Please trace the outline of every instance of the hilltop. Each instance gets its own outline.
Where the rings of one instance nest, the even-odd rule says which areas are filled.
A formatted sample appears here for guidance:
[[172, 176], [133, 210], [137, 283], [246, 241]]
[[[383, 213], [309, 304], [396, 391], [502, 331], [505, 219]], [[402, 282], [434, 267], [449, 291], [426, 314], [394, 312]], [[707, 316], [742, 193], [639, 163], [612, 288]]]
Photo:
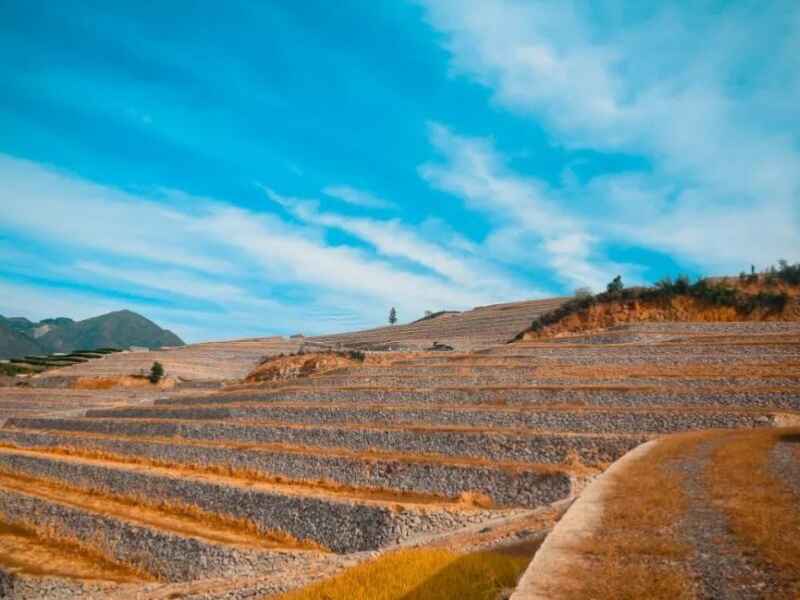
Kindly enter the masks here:
[[171, 331], [163, 329], [153, 322], [134, 312], [127, 310], [122, 310], [79, 321], [75, 321], [65, 317], [53, 318], [35, 322], [23, 317], [0, 317], [0, 358], [10, 358], [23, 356], [27, 354], [38, 354], [56, 352], [70, 352], [75, 350], [105, 347], [120, 347], [139, 346], [151, 348], [160, 348], [166, 346], [181, 346], [185, 343]]
[[607, 291], [596, 295], [585, 294], [577, 296], [534, 319], [530, 326], [516, 336], [514, 340], [556, 337], [597, 332], [633, 323], [652, 322], [729, 322], [752, 321], [800, 321], [800, 265], [790, 265], [783, 263], [780, 270], [772, 270], [762, 274], [741, 275], [737, 278], [729, 277], [705, 278], [692, 283], [685, 276], [675, 280], [665, 279], [650, 287], [623, 287], [620, 279], [609, 284]]

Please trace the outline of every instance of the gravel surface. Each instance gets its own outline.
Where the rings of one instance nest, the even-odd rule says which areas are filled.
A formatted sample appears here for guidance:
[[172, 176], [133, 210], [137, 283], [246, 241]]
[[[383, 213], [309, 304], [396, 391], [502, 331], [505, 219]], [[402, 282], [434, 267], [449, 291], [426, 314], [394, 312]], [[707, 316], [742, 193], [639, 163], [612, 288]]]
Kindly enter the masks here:
[[683, 474], [684, 489], [689, 501], [680, 529], [683, 539], [693, 547], [691, 562], [698, 600], [744, 600], [765, 598], [776, 591], [774, 575], [769, 572], [741, 546], [731, 532], [727, 516], [713, 505], [704, 473], [711, 455], [720, 441], [702, 442], [691, 455], [676, 462], [675, 467]]
[[775, 474], [783, 480], [797, 495], [800, 504], [800, 434], [793, 434], [776, 443], [770, 453], [770, 463], [773, 468]]

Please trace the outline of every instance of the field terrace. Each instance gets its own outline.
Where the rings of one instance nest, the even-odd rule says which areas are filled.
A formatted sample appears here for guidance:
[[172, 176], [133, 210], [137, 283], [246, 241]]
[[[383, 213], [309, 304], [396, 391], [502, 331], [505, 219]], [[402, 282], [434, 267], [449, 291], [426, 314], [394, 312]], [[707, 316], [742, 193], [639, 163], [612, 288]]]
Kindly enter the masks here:
[[528, 327], [535, 318], [561, 305], [567, 298], [553, 298], [549, 299], [485, 306], [462, 312], [447, 312], [404, 325], [397, 325], [350, 333], [309, 338], [310, 341], [325, 345], [368, 350], [382, 348], [422, 350], [432, 346], [434, 342], [448, 345], [458, 350], [476, 350], [504, 343], [518, 333]]
[[144, 351], [127, 351], [108, 355], [102, 358], [58, 369], [53, 369], [33, 378], [30, 384], [45, 387], [60, 387], [84, 380], [88, 387], [93, 379], [110, 379], [128, 377], [132, 375], [144, 376], [148, 374], [153, 363], [157, 361], [163, 365], [168, 378], [187, 386], [194, 385], [198, 387], [240, 380], [265, 356], [294, 352], [299, 349], [302, 341], [275, 337], [233, 341], [200, 343], [186, 346]]
[[[92, 407], [82, 416], [18, 413], [0, 429], [0, 562], [21, 597], [89, 597], [109, 591], [144, 598], [223, 578], [230, 583], [204, 586], [193, 598], [268, 596], [387, 549], [475, 527], [485, 531], [572, 498], [611, 463], [645, 441], [672, 433], [713, 429], [768, 428], [800, 421], [800, 325], [793, 323], [677, 324], [636, 325], [600, 334], [548, 341], [490, 345], [488, 333], [469, 338], [440, 336], [409, 339], [416, 345], [457, 340], [482, 350], [428, 353], [395, 364], [361, 366], [280, 383], [229, 386], [222, 390], [163, 394], [151, 403]], [[399, 341], [398, 328], [350, 336], [355, 346]], [[58, 569], [42, 574], [31, 557], [51, 556]], [[430, 328], [460, 319], [449, 315], [409, 326]]]

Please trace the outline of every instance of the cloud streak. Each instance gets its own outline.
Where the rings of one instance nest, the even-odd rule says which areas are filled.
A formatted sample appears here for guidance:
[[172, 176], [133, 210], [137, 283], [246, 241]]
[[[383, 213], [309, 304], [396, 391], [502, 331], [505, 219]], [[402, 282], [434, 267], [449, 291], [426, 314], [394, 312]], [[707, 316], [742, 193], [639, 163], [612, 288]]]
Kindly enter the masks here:
[[[753, 261], [763, 266], [782, 256], [800, 259], [800, 154], [796, 138], [785, 127], [800, 118], [800, 103], [786, 103], [787, 93], [800, 91], [797, 53], [800, 36], [800, 7], [791, 2], [777, 2], [767, 7], [732, 5], [716, 15], [665, 5], [640, 17], [624, 17], [605, 6], [596, 6], [591, 16], [580, 5], [569, 3], [548, 4], [502, 0], [489, 3], [476, 0], [432, 0], [423, 2], [429, 23], [443, 33], [454, 74], [469, 76], [492, 90], [495, 104], [545, 125], [556, 143], [571, 149], [590, 148], [603, 152], [629, 152], [647, 157], [651, 167], [634, 175], [607, 173], [556, 196], [535, 181], [528, 181], [528, 200], [513, 205], [548, 207], [543, 195], [565, 209], [590, 196], [606, 222], [589, 227], [588, 240], [633, 244], [662, 251], [702, 268], [737, 270]], [[478, 149], [463, 159], [462, 174], [474, 169]], [[426, 175], [447, 186], [444, 177], [429, 168]], [[541, 232], [536, 216], [525, 219], [526, 225]], [[518, 191], [507, 188], [496, 192], [516, 199]], [[592, 242], [583, 241], [576, 254], [585, 254]], [[538, 214], [553, 214], [552, 206]]]
[[379, 198], [368, 192], [344, 185], [336, 185], [323, 188], [322, 192], [327, 195], [352, 205], [360, 207], [376, 209], [397, 209], [395, 204], [386, 200]]
[[[293, 211], [305, 223], [295, 225], [271, 213], [243, 209], [218, 201], [161, 190], [152, 197], [120, 191], [7, 156], [0, 156], [0, 176], [7, 184], [0, 193], [2, 205], [15, 207], [0, 218], [0, 229], [45, 246], [57, 260], [42, 270], [48, 278], [150, 298], [136, 301], [141, 308], [166, 316], [169, 325], [181, 333], [182, 323], [196, 331], [203, 316], [209, 318], [208, 332], [223, 330], [225, 322], [262, 322], [265, 330], [280, 322], [281, 334], [297, 329], [309, 333], [371, 325], [382, 321], [392, 304], [408, 319], [422, 314], [425, 309], [460, 308], [517, 297], [528, 288], [516, 286], [511, 277], [492, 279], [467, 257], [455, 255], [429, 240], [423, 240], [398, 222], [348, 218], [333, 214], [320, 214], [300, 204]], [[327, 244], [324, 233], [329, 228], [343, 229], [375, 245], [377, 254], [357, 246]], [[11, 303], [9, 298], [27, 298], [32, 283], [6, 283], [6, 311], [24, 314], [25, 305]], [[71, 297], [82, 293], [73, 288]]]

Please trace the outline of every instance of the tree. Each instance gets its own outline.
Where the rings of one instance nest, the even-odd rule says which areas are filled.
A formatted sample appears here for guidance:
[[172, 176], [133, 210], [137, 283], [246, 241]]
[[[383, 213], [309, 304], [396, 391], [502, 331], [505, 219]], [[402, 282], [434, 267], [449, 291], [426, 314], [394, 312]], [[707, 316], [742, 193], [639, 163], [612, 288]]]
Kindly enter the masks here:
[[389, 313], [389, 315], [388, 320], [391, 325], [394, 325], [397, 321], [397, 317], [396, 308], [392, 307]]
[[624, 287], [622, 280], [620, 275], [617, 275], [607, 286], [607, 292], [610, 294], [618, 294], [623, 291]]
[[162, 363], [155, 361], [151, 367], [149, 376], [148, 377], [149, 381], [154, 384], [158, 383], [164, 375], [164, 369]]
[[592, 292], [590, 288], [586, 287], [580, 287], [574, 290], [574, 294], [575, 298], [584, 299], [582, 298], [587, 298], [592, 296]]

